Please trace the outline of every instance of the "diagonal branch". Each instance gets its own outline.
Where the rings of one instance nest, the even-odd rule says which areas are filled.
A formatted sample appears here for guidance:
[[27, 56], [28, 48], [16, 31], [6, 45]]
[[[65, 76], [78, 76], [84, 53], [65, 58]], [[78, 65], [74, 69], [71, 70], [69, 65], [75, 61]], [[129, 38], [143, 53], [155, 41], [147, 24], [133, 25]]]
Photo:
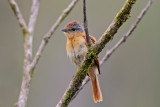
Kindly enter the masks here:
[[35, 67], [38, 62], [43, 51], [49, 40], [55, 31], [61, 23], [71, 11], [78, 1], [79, 0], [73, 0], [68, 6], [65, 10], [63, 10], [62, 14], [61, 14], [55, 23], [51, 28], [45, 36], [44, 34], [44, 36], [37, 52], [31, 64], [30, 72], [31, 71], [33, 71]]
[[114, 48], [112, 48], [106, 52], [105, 56], [103, 57], [100, 63], [101, 65], [106, 61], [110, 58], [109, 57], [113, 54], [113, 51], [114, 53], [116, 49], [120, 47], [120, 44], [121, 46], [132, 33], [135, 29], [144, 16], [146, 12], [147, 12], [151, 5], [153, 1], [154, 0], [149, 0], [147, 4], [143, 10], [141, 12], [137, 18], [137, 20], [135, 22], [126, 34], [112, 47]]
[[92, 62], [98, 55], [109, 41], [110, 41], [121, 26], [125, 21], [129, 18], [130, 14], [133, 4], [135, 4], [136, 0], [127, 0], [124, 5], [122, 9], [120, 11], [116, 16], [113, 21], [110, 25], [109, 27], [102, 36], [96, 43], [93, 47], [94, 48], [90, 47], [90, 50], [87, 55], [86, 59], [83, 64], [81, 68], [79, 69], [78, 70], [76, 74], [71, 81], [68, 88], [67, 89], [59, 102], [56, 107], [67, 107], [77, 92], [80, 88], [84, 79], [85, 79], [86, 75], [88, 71], [88, 69]]
[[22, 29], [23, 33], [28, 32], [28, 29], [25, 21], [21, 13], [18, 5], [15, 1], [16, 0], [8, 0], [13, 11], [18, 20], [19, 24]]
[[60, 24], [70, 12], [77, 2], [79, 0], [73, 0], [66, 9], [65, 9], [56, 22], [49, 31], [44, 37], [41, 44], [39, 49], [35, 57], [32, 62], [32, 42], [35, 25], [37, 18], [40, 1], [38, 0], [33, 0], [32, 4], [30, 17], [28, 27], [28, 29], [25, 22], [18, 7], [17, 3], [13, 0], [9, 0], [10, 5], [18, 20], [23, 32], [24, 42], [24, 73], [22, 82], [21, 89], [18, 101], [15, 105], [15, 107], [25, 107], [27, 102], [30, 86], [31, 81], [33, 74], [34, 69], [39, 59], [41, 54], [47, 43], [50, 38]]
[[[114, 47], [113, 45], [113, 49], [112, 47], [109, 51], [107, 51], [105, 55], [102, 59], [100, 63], [101, 67], [102, 66], [104, 62], [108, 60], [113, 53], [114, 53], [117, 48], [119, 48], [120, 45], [125, 42], [127, 38], [131, 35], [134, 30], [138, 25], [140, 21], [141, 21], [145, 14], [147, 12], [151, 5], [153, 1], [154, 0], [149, 0], [149, 1], [145, 7], [141, 12], [137, 18], [135, 22], [129, 30], [119, 41]], [[73, 100], [84, 87], [90, 80], [88, 76], [87, 75], [82, 84], [82, 85], [76, 93], [72, 100]]]

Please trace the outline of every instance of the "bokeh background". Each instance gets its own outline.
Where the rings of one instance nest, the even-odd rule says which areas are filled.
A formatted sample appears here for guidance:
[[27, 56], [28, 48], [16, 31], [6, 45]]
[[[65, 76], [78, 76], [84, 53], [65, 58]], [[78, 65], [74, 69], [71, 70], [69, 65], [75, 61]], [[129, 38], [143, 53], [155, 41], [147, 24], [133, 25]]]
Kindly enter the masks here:
[[[160, 35], [160, 25], [159, 21], [160, 17], [160, 0], [155, 0], [148, 12], [132, 35], [110, 58], [110, 59], [101, 66], [101, 75], [98, 77], [103, 95], [103, 102], [96, 104], [93, 102], [92, 95], [91, 83], [88, 83], [75, 99], [70, 103], [69, 107], [160, 107]], [[76, 20], [80, 21], [82, 23], [83, 19], [82, 8], [82, 0], [80, 0], [74, 9], [58, 28], [49, 42], [43, 53], [43, 54], [36, 68], [36, 72], [32, 80], [27, 107], [54, 107], [60, 99], [67, 87], [73, 75], [76, 71], [76, 67], [70, 62], [65, 50], [66, 38], [61, 30], [69, 21]], [[21, 84], [23, 72], [23, 39], [21, 30], [17, 21], [9, 5], [7, 0], [0, 0], [0, 72], [0, 107], [12, 107], [15, 102], [17, 101]], [[126, 0], [87, 0], [87, 8], [89, 28], [90, 34], [95, 36], [98, 39], [104, 32], [123, 5]], [[63, 9], [67, 7], [71, 0], [41, 0], [38, 18], [35, 30], [33, 49], [35, 55], [43, 36], [51, 27], [61, 13]], [[112, 41], [108, 44], [101, 54], [99, 55], [100, 59], [104, 56], [106, 50], [111, 48], [128, 30], [142, 9], [146, 4], [148, 0], [137, 0], [137, 3], [133, 6], [131, 17], [119, 30]], [[31, 0], [16, 0], [27, 23], [30, 12]]]

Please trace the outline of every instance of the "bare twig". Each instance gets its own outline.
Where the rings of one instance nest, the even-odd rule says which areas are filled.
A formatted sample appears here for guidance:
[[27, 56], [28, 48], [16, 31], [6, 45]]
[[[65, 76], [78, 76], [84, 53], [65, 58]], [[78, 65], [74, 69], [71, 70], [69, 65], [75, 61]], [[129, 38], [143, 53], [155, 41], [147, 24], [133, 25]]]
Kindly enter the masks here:
[[98, 55], [109, 41], [112, 39], [115, 34], [125, 21], [129, 18], [130, 14], [133, 4], [135, 4], [136, 0], [127, 0], [124, 5], [123, 7], [119, 12], [114, 19], [114, 20], [109, 27], [102, 36], [90, 50], [87, 55], [86, 59], [82, 65], [82, 67], [78, 69], [76, 74], [72, 80], [71, 81], [69, 85], [64, 94], [59, 102], [56, 106], [57, 107], [67, 107], [72, 100], [75, 95], [81, 87], [82, 84], [84, 79], [85, 79], [89, 67], [93, 61]]
[[62, 14], [61, 14], [55, 23], [51, 28], [46, 35], [44, 35], [43, 39], [35, 56], [31, 64], [31, 70], [29, 71], [33, 71], [40, 58], [41, 55], [45, 47], [48, 42], [48, 41], [51, 37], [57, 28], [61, 23], [64, 19], [70, 12], [76, 4], [78, 1], [79, 0], [73, 0], [68, 6], [65, 10], [63, 10]]
[[[56, 22], [52, 27], [49, 32], [45, 35], [43, 39], [39, 49], [35, 57], [32, 61], [32, 41], [33, 37], [34, 29], [37, 18], [40, 1], [38, 0], [33, 0], [31, 9], [31, 13], [29, 21], [28, 28], [27, 27], [25, 22], [18, 7], [17, 3], [13, 0], [9, 0], [10, 5], [18, 20], [23, 32], [24, 42], [24, 73], [22, 82], [21, 89], [18, 102], [15, 105], [15, 107], [25, 107], [27, 100], [29, 92], [31, 80], [32, 79], [33, 71], [35, 67], [35, 66], [39, 59], [41, 54], [42, 54], [43, 49], [45, 48], [46, 44], [51, 36], [57, 28], [59, 25], [69, 13], [75, 5], [76, 4], [78, 0], [73, 0], [66, 9], [65, 9]], [[31, 64], [31, 60], [32, 62]]]
[[[73, 0], [66, 9], [65, 9], [56, 22], [52, 27], [49, 32], [45, 35], [43, 39], [39, 49], [35, 57], [32, 61], [32, 43], [33, 36], [35, 25], [37, 18], [40, 1], [38, 0], [33, 0], [32, 3], [31, 12], [29, 21], [28, 28], [23, 18], [19, 8], [17, 4], [14, 0], [9, 0], [10, 5], [13, 11], [19, 22], [21, 28], [22, 28], [24, 40], [24, 73], [22, 82], [21, 89], [18, 101], [15, 105], [15, 107], [25, 107], [28, 97], [30, 86], [31, 81], [33, 73], [34, 68], [38, 61], [43, 50], [46, 45], [46, 44], [51, 36], [57, 28], [59, 25], [69, 13], [75, 5], [76, 4], [78, 0]], [[31, 65], [31, 60], [32, 62], [32, 64]]]
[[32, 76], [31, 78], [32, 75], [29, 70], [30, 69], [30, 65], [32, 60], [32, 47], [33, 41], [32, 43], [33, 37], [34, 27], [35, 25], [38, 13], [39, 5], [39, 0], [33, 0], [32, 4], [30, 17], [29, 22], [28, 28], [29, 34], [28, 32], [24, 32], [23, 34], [24, 40], [24, 57], [25, 55], [24, 60], [24, 73], [22, 82], [21, 89], [18, 101], [15, 105], [15, 107], [25, 107], [28, 97], [30, 85], [31, 80]]
[[29, 24], [28, 25], [28, 29], [31, 34], [31, 36], [33, 36], [35, 25], [37, 19], [38, 13], [40, 2], [40, 0], [32, 0], [32, 5], [30, 13]]
[[72, 101], [75, 97], [76, 99], [76, 97], [79, 93], [90, 80], [91, 79], [87, 76], [86, 76], [82, 83], [81, 87], [79, 89], [75, 94], [72, 99]]
[[[88, 29], [88, 24], [86, 12], [86, 0], [83, 0], [83, 14], [84, 24], [84, 28], [86, 35], [86, 36], [88, 47], [92, 46], [91, 42], [90, 41]], [[87, 75], [82, 83], [82, 85], [79, 89], [75, 94], [72, 99], [73, 100], [83, 88], [83, 86], [87, 84], [90, 80], [90, 79]]]
[[32, 62], [31, 64], [32, 48], [32, 38], [35, 24], [37, 15], [38, 15], [39, 1], [40, 0], [33, 0], [33, 2], [32, 6], [30, 19], [29, 24], [29, 31], [31, 31], [30, 35], [28, 35], [28, 34], [24, 36], [25, 38], [24, 51], [25, 49], [25, 59], [26, 59], [24, 63], [24, 74], [22, 83], [21, 90], [18, 102], [16, 103], [15, 107], [24, 107], [26, 104], [28, 96], [30, 85], [33, 73], [35, 66], [39, 59], [41, 54], [42, 54], [42, 52], [46, 45], [49, 39], [54, 32], [57, 28], [59, 25], [63, 20], [69, 13], [75, 5], [78, 0], [73, 0], [70, 5], [66, 8], [56, 22], [52, 27], [50, 31], [45, 35], [43, 39], [39, 49], [35, 57]]
[[83, 17], [84, 21], [84, 29], [86, 36], [86, 38], [88, 46], [89, 48], [91, 45], [91, 43], [89, 38], [88, 25], [87, 17], [86, 12], [86, 0], [83, 0], [83, 11], [84, 19]]
[[[102, 66], [104, 62], [108, 60], [108, 58], [112, 55], [113, 51], [114, 53], [115, 51], [121, 44], [125, 42], [125, 41], [132, 33], [139, 23], [143, 17], [150, 7], [152, 3], [154, 0], [149, 0], [149, 1], [145, 7], [141, 12], [139, 16], [137, 18], [135, 22], [126, 34], [121, 38], [119, 42], [117, 42], [117, 44], [112, 48], [108, 51], [107, 51], [105, 55], [100, 62], [101, 67]], [[90, 80], [89, 77], [86, 77], [82, 84], [82, 85], [78, 91], [76, 93], [72, 100], [73, 100], [84, 87]]]
[[102, 59], [100, 63], [102, 65], [105, 61], [109, 60], [108, 59], [118, 47], [120, 47], [121, 44], [125, 42], [128, 37], [130, 36], [137, 26], [142, 19], [143, 17], [150, 7], [153, 1], [154, 0], [149, 0], [149, 1], [145, 7], [141, 12], [137, 18], [137, 20], [135, 22], [126, 34], [114, 45], [111, 49], [107, 51], [105, 55]]
[[19, 24], [22, 29], [23, 32], [28, 32], [28, 29], [25, 21], [21, 13], [18, 5], [15, 1], [16, 0], [8, 0], [13, 11], [18, 20]]

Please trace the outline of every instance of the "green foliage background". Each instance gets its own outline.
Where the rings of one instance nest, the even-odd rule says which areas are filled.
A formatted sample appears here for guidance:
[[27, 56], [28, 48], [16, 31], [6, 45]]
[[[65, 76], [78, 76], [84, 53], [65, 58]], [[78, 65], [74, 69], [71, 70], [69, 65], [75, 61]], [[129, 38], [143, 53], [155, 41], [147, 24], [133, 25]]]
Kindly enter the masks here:
[[[103, 103], [94, 104], [92, 97], [92, 91], [90, 83], [84, 88], [73, 102], [71, 102], [70, 107], [160, 107], [160, 66], [160, 47], [160, 35], [160, 21], [159, 23], [160, 16], [159, 12], [160, 8], [160, 0], [155, 0], [153, 4], [142, 21], [132, 35], [110, 58], [101, 68], [101, 74], [99, 77], [100, 84], [103, 95]], [[70, 62], [65, 50], [66, 38], [60, 30], [62, 29], [67, 22], [74, 20], [83, 21], [82, 1], [80, 0], [71, 13], [61, 25], [50, 40], [36, 68], [36, 72], [32, 81], [27, 107], [54, 107], [62, 96], [77, 68]], [[11, 107], [17, 100], [19, 94], [23, 72], [23, 39], [20, 27], [9, 5], [7, 0], [0, 0], [0, 76], [0, 107]], [[109, 25], [117, 13], [122, 7], [125, 0], [87, 0], [87, 13], [90, 34], [94, 36], [98, 39], [103, 33]], [[63, 10], [72, 0], [41, 0], [38, 19], [36, 24], [33, 49], [35, 55], [36, 52], [43, 36], [51, 27]], [[138, 0], [134, 6], [132, 11], [131, 18], [123, 25], [110, 43], [106, 47], [100, 55], [100, 59], [102, 58], [106, 50], [111, 48], [128, 30], [140, 12], [144, 7], [148, 0]], [[26, 21], [28, 22], [28, 17], [30, 12], [31, 0], [17, 0], [17, 1]]]

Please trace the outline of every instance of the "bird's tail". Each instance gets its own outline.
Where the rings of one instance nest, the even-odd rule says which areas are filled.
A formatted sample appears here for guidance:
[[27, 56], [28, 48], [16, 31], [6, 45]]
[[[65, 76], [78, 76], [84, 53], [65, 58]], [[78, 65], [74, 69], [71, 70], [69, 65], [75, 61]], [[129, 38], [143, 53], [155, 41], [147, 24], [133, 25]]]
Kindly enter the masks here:
[[90, 71], [90, 69], [88, 73], [91, 80], [93, 93], [93, 98], [95, 103], [100, 102], [103, 100], [102, 95], [99, 84], [97, 74], [95, 71], [96, 70], [98, 69], [96, 68], [91, 70], [95, 70], [93, 71]]

